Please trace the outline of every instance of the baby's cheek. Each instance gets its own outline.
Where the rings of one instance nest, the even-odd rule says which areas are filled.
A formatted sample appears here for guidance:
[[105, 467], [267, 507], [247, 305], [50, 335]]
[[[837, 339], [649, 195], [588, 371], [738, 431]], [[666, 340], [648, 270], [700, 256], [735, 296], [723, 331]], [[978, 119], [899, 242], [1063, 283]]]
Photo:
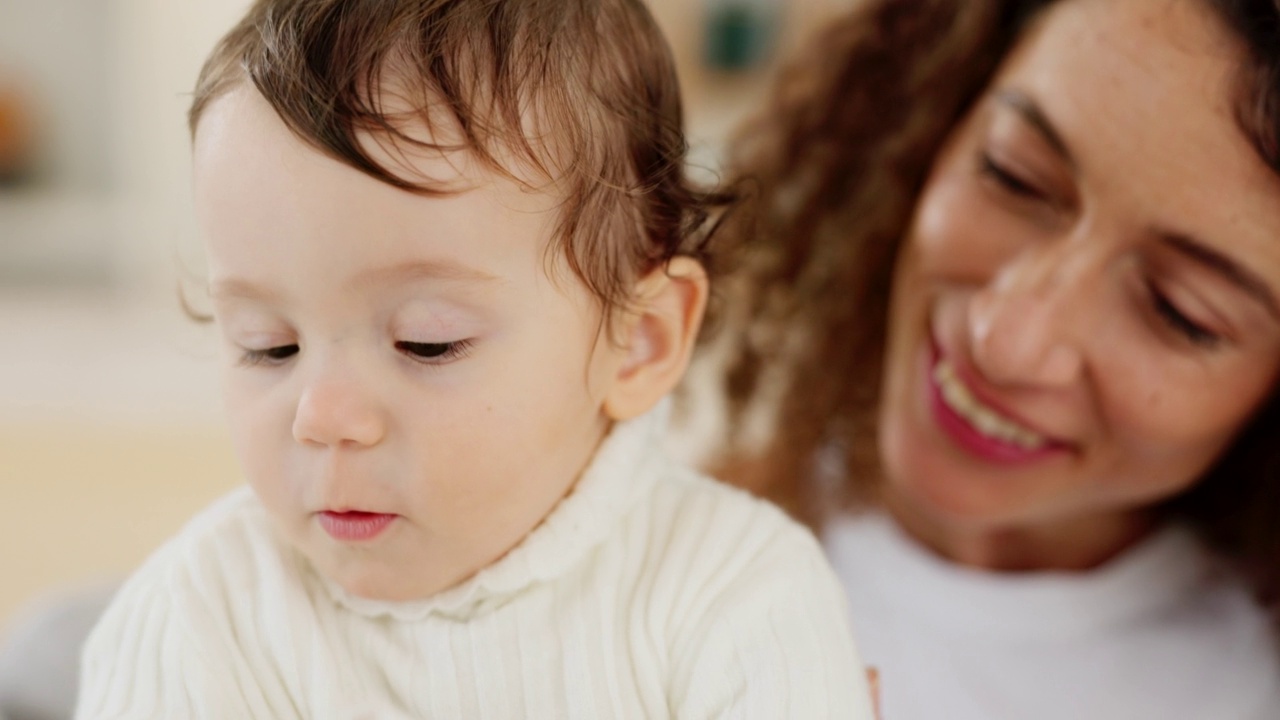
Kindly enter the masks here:
[[280, 498], [291, 477], [289, 460], [295, 445], [291, 435], [291, 425], [277, 412], [273, 414], [270, 408], [260, 403], [245, 403], [228, 408], [228, 423], [231, 430], [232, 445], [245, 478], [267, 503]]

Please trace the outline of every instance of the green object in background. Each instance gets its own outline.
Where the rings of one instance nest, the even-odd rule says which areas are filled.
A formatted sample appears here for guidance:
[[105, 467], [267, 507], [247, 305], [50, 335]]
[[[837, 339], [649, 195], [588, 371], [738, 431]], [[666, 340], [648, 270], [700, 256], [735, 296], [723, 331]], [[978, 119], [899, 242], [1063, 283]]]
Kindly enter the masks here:
[[705, 61], [710, 68], [727, 71], [739, 71], [751, 69], [761, 63], [768, 55], [772, 43], [773, 27], [776, 21], [775, 3], [758, 0], [712, 0], [707, 7], [705, 33]]

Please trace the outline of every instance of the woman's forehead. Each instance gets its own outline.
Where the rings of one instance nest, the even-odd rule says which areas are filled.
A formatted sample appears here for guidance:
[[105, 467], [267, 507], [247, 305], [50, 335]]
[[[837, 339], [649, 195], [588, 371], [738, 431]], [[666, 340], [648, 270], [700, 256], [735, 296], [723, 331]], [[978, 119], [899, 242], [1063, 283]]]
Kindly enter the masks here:
[[1065, 0], [1054, 4], [1031, 24], [1001, 67], [995, 83], [1019, 83], [1048, 102], [1058, 101], [1062, 110], [1073, 109], [1084, 115], [1126, 112], [1158, 129], [1219, 131], [1229, 129], [1236, 135], [1244, 134], [1235, 123], [1234, 90], [1245, 59], [1245, 49], [1204, 0], [1177, 2], [1166, 0]]
[[[1146, 223], [1179, 226], [1188, 233], [1263, 239], [1280, 238], [1280, 179], [1261, 157], [1237, 118], [1235, 93], [1245, 60], [1244, 49], [1206, 2], [1171, 2], [1167, 0], [1062, 0], [1039, 17], [1002, 66], [987, 96], [990, 106], [1011, 92], [1025, 96], [1065, 145], [1084, 184], [1105, 201], [1138, 213]], [[998, 107], [992, 112], [1017, 112], [1018, 108]], [[1275, 263], [1280, 276], [1280, 255]]]

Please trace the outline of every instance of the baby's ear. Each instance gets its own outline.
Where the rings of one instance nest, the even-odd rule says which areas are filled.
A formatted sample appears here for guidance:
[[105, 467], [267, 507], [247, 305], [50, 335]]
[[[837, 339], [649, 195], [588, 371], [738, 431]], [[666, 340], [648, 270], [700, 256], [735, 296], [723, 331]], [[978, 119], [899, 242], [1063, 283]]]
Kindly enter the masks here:
[[624, 353], [604, 402], [605, 413], [613, 420], [624, 420], [643, 414], [677, 386], [688, 366], [703, 317], [708, 297], [708, 277], [699, 261], [686, 257], [675, 257], [667, 264], [652, 271], [636, 284], [632, 305], [620, 320], [620, 341]]

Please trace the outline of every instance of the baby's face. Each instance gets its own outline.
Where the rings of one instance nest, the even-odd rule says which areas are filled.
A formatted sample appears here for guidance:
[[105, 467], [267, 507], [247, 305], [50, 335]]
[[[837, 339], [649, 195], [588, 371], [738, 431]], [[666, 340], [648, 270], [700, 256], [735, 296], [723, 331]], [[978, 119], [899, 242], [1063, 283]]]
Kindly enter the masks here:
[[325, 575], [358, 596], [387, 600], [417, 599], [454, 585], [512, 548], [550, 511], [584, 468], [609, 425], [601, 406], [621, 351], [599, 335], [600, 306], [564, 263], [548, 262], [545, 252], [559, 198], [526, 190], [459, 157], [414, 157], [412, 166], [430, 178], [464, 180], [475, 189], [448, 197], [424, 197], [393, 188], [320, 154], [291, 134], [256, 90], [242, 88], [217, 101], [201, 121], [195, 144], [195, 201], [207, 249], [215, 316], [224, 341], [226, 402], [235, 449], [244, 471], [286, 538]]

